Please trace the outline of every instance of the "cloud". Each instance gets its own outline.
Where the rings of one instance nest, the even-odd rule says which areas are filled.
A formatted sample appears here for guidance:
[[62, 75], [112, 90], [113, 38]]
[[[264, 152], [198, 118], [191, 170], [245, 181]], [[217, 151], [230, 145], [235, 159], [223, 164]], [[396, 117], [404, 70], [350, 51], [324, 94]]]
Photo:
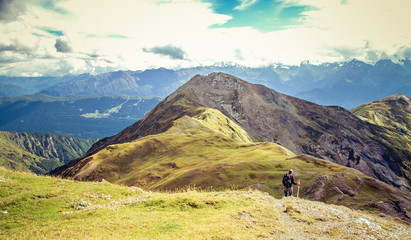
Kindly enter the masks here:
[[21, 14], [22, 15], [26, 10], [27, 6], [27, 1], [23, 0], [0, 0], [0, 21], [9, 22], [17, 20]]
[[180, 60], [184, 60], [185, 58], [185, 52], [180, 48], [171, 45], [167, 45], [165, 46], [158, 46], [151, 48], [143, 48], [143, 50], [144, 52], [156, 54], [166, 56], [172, 59]]
[[45, 9], [53, 11], [60, 14], [68, 14], [68, 12], [63, 8], [58, 6], [60, 0], [41, 0], [37, 2], [38, 5]]
[[241, 61], [245, 60], [244, 59], [244, 56], [243, 58], [242, 53], [240, 49], [235, 49], [235, 58]]
[[361, 49], [357, 48], [353, 48], [348, 46], [338, 46], [340, 47], [335, 47], [331, 49], [331, 51], [335, 52], [330, 54], [333, 54], [335, 56], [341, 56], [345, 62], [355, 58], [360, 58], [360, 57], [362, 53]]
[[235, 7], [234, 10], [243, 10], [256, 3], [258, 1], [256, 0], [238, 0], [242, 3], [241, 4]]
[[[411, 1], [396, 0], [256, 0], [233, 1], [226, 0], [148, 0], [144, 1], [126, 0], [0, 0], [0, 62], [0, 75], [36, 74], [59, 76], [86, 72], [95, 74], [110, 70], [139, 70], [162, 67], [175, 68], [211, 65], [217, 62], [231, 62], [243, 65], [256, 67], [275, 63], [290, 64], [297, 64], [307, 59], [312, 63], [347, 61], [352, 58], [373, 63], [382, 58], [406, 58], [411, 56], [411, 30], [408, 26]], [[89, 11], [97, 6], [99, 11]]]
[[10, 54], [10, 52], [0, 52], [0, 66], [3, 65], [5, 65], [1, 67], [7, 67], [5, 66], [11, 63], [19, 62], [25, 59], [25, 56], [21, 54]]
[[72, 52], [72, 49], [68, 42], [63, 40], [59, 38], [60, 39], [56, 39], [56, 42], [54, 46], [55, 47], [57, 52], [67, 53]]
[[411, 47], [407, 46], [408, 47], [404, 46], [399, 48], [396, 54], [397, 57], [401, 59], [411, 59]]
[[1, 44], [0, 42], [0, 52], [11, 51], [19, 51], [19, 48], [16, 46], [11, 44], [9, 45]]

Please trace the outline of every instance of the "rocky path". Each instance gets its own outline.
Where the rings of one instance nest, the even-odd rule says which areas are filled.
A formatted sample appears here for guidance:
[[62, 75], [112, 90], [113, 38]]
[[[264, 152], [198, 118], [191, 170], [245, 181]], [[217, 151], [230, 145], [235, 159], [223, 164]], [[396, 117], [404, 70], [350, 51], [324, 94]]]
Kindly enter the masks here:
[[278, 201], [275, 201], [275, 206], [277, 210], [279, 217], [280, 222], [283, 227], [284, 227], [285, 231], [278, 234], [281, 239], [299, 239], [303, 240], [306, 239], [310, 239], [305, 237], [305, 233], [304, 230], [305, 226], [299, 222], [298, 222], [292, 218], [291, 217], [287, 212], [285, 201], [280, 200], [276, 200]]
[[383, 216], [370, 215], [363, 212], [352, 210], [346, 207], [326, 204], [320, 202], [310, 201], [291, 197], [272, 201], [279, 215], [279, 221], [285, 231], [278, 232], [273, 239], [293, 239], [297, 240], [316, 239], [411, 239], [411, 224], [401, 224], [389, 217]]

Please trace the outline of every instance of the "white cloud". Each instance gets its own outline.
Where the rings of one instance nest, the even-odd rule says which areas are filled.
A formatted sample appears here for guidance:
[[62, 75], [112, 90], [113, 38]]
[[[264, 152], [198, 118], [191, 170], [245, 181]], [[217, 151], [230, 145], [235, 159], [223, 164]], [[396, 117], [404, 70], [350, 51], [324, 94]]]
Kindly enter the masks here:
[[169, 45], [165, 46], [157, 46], [150, 48], [143, 48], [144, 53], [145, 52], [167, 56], [172, 59], [176, 59], [183, 60], [184, 58], [185, 53], [184, 50], [175, 46]]
[[[83, 72], [96, 73], [120, 69], [142, 69], [154, 67], [163, 67], [174, 68], [213, 64], [217, 62], [230, 61], [250, 66], [268, 65], [272, 63], [297, 64], [305, 60], [315, 63], [331, 61], [343, 61], [352, 58], [369, 61], [376, 61], [381, 58], [394, 57], [410, 57], [411, 29], [407, 26], [409, 18], [407, 10], [411, 9], [411, 1], [393, 0], [388, 1], [382, 0], [284, 0], [285, 6], [299, 6], [308, 5], [315, 8], [305, 11], [304, 24], [298, 27], [271, 32], [263, 33], [249, 27], [235, 28], [213, 28], [209, 26], [226, 23], [232, 17], [212, 12], [211, 4], [195, 0], [150, 0], [146, 1], [124, 0], [115, 1], [107, 0], [68, 0], [54, 3], [54, 7], [65, 11], [53, 11], [34, 4], [24, 6], [24, 11], [15, 10], [9, 19], [0, 23], [0, 75], [38, 74], [49, 75], [64, 75], [70, 73], [74, 74]], [[149, 50], [159, 46], [178, 46], [175, 52], [164, 54], [154, 54]], [[244, 10], [256, 2], [255, 0], [243, 0], [237, 8]]]
[[411, 29], [408, 25], [409, 19], [409, 14], [408, 10], [411, 9], [411, 1], [397, 0], [354, 0], [343, 2], [339, 0], [286, 0], [289, 2], [300, 5], [308, 5], [316, 7], [318, 9], [306, 13], [308, 17], [306, 27], [319, 29], [324, 32], [322, 41], [334, 45], [342, 45], [356, 47], [361, 47], [367, 41], [372, 43], [374, 47], [392, 54], [402, 45], [411, 45]]
[[9, 22], [17, 20], [21, 14], [22, 14], [26, 11], [27, 3], [26, 1], [22, 0], [1, 0], [0, 3], [0, 21], [7, 22]]

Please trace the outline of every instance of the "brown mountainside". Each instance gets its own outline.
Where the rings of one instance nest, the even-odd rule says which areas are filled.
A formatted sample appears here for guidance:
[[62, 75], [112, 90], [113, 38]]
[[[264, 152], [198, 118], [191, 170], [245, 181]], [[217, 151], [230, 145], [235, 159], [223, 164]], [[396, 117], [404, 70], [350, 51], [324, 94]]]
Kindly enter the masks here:
[[[246, 131], [260, 140], [278, 143], [297, 154], [304, 153], [335, 162], [339, 164], [355, 168], [370, 176], [380, 179], [404, 190], [409, 191], [410, 181], [404, 178], [400, 168], [395, 165], [399, 161], [397, 152], [405, 153], [405, 156], [411, 156], [410, 149], [398, 149], [388, 143], [379, 141], [377, 133], [380, 129], [376, 125], [368, 124], [342, 108], [321, 106], [296, 98], [284, 95], [260, 85], [251, 84], [233, 76], [221, 73], [214, 73], [207, 76], [196, 76], [165, 99], [143, 118], [113, 137], [103, 139], [95, 144], [85, 157], [95, 153], [109, 145], [128, 142], [150, 135], [163, 132], [169, 128], [171, 123], [185, 115], [192, 117], [198, 114], [197, 107], [204, 107], [217, 109], [237, 123]], [[58, 174], [77, 163], [79, 159], [71, 162], [66, 166], [53, 172]]]

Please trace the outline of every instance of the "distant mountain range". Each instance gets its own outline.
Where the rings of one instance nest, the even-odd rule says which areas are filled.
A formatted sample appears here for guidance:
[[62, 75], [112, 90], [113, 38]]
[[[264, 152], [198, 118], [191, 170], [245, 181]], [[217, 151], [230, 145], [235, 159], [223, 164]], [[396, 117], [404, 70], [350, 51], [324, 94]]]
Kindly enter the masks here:
[[[79, 180], [99, 181], [103, 179], [115, 183], [142, 187], [146, 189], [177, 189], [192, 185], [207, 188], [225, 189], [230, 186], [245, 187], [253, 187], [275, 194], [281, 191], [281, 176], [289, 168], [294, 168], [298, 176], [306, 184], [302, 196], [312, 199], [364, 208], [370, 207], [380, 209], [386, 207], [397, 214], [409, 216], [406, 206], [410, 203], [408, 198], [410, 187], [409, 171], [406, 167], [411, 155], [410, 149], [398, 144], [383, 141], [379, 132], [388, 133], [390, 129], [363, 121], [350, 112], [340, 107], [325, 107], [279, 93], [260, 85], [251, 84], [233, 76], [221, 73], [214, 73], [207, 76], [196, 76], [165, 99], [143, 118], [114, 136], [100, 140], [83, 156], [53, 171], [54, 175]], [[396, 189], [375, 179], [382, 180], [403, 190]], [[407, 141], [398, 137], [399, 142]], [[364, 173], [374, 178], [365, 177]], [[321, 160], [316, 157], [325, 159], [330, 161]], [[379, 192], [377, 197], [375, 191]]]
[[24, 88], [11, 84], [0, 82], [0, 97], [3, 97], [8, 96], [13, 97], [25, 95], [33, 93], [29, 90]]
[[53, 96], [80, 95], [121, 95], [144, 96], [166, 96], [184, 83], [185, 77], [179, 78], [176, 71], [165, 69], [158, 69], [156, 70], [147, 70], [143, 72], [137, 71], [120, 71], [103, 74], [78, 81], [71, 82], [63, 85], [42, 90], [41, 93]]
[[36, 132], [51, 133], [81, 138], [95, 139], [113, 135], [122, 129], [130, 125], [142, 117], [162, 100], [157, 97], [112, 96], [77, 96], [53, 97], [41, 94], [35, 94], [18, 97], [6, 97], [0, 98], [0, 130], [6, 131], [27, 132], [32, 133]]
[[[94, 76], [88, 74], [60, 77], [0, 77], [0, 96], [11, 96], [9, 97], [0, 97], [0, 130], [23, 132], [47, 132], [82, 138], [101, 138], [113, 135], [122, 129], [132, 124], [143, 116], [164, 98], [197, 74], [206, 75], [212, 72], [223, 72], [235, 75], [250, 82], [264, 85], [279, 92], [307, 100], [322, 105], [337, 105], [349, 109], [356, 107], [362, 104], [396, 94], [411, 95], [411, 61], [407, 60], [400, 63], [394, 63], [388, 60], [380, 61], [373, 65], [354, 60], [350, 62], [315, 65], [308, 63], [304, 63], [298, 66], [288, 66], [280, 65], [257, 68], [244, 67], [237, 65], [223, 64], [205, 67], [188, 68], [177, 70], [173, 70], [161, 68], [142, 71], [117, 71]], [[32, 94], [32, 96], [18, 97], [27, 94]]]
[[[225, 64], [203, 67], [188, 68], [176, 70], [171, 70], [162, 68], [143, 71], [124, 71], [112, 72], [94, 76], [88, 75], [70, 76], [58, 78], [20, 78], [0, 77], [0, 82], [11, 84], [24, 88], [30, 93], [40, 92], [47, 95], [55, 96], [78, 95], [122, 95], [145, 96], [157, 96], [164, 97], [170, 94], [196, 74], [206, 75], [212, 72], [222, 72], [237, 76], [249, 82], [261, 84], [282, 93], [301, 98], [322, 105], [337, 105], [349, 109], [356, 107], [362, 104], [396, 94], [411, 95], [411, 60], [405, 60], [396, 64], [388, 60], [382, 60], [372, 65], [356, 60], [342, 63], [329, 63], [318, 65], [303, 63], [298, 66], [291, 66], [279, 65], [257, 68], [253, 68], [236, 65]], [[0, 85], [0, 93], [9, 96], [16, 96], [16, 90], [6, 90], [10, 87]], [[25, 94], [22, 90], [20, 94]]]
[[38, 174], [44, 174], [66, 163], [70, 160], [77, 158], [84, 154], [91, 146], [95, 141], [62, 136], [61, 135], [37, 133], [33, 134], [0, 131], [0, 166], [13, 170], [34, 172]]
[[[92, 77], [92, 75], [86, 74], [82, 74], [80, 75], [70, 75], [63, 77], [14, 77], [0, 76], [0, 83], [3, 83], [5, 85], [0, 85], [0, 92], [4, 96], [18, 96], [37, 93], [44, 89], [50, 88], [51, 87], [55, 87], [69, 83], [73, 81], [81, 81], [82, 79], [86, 79]], [[9, 91], [10, 87], [18, 88], [23, 91], [21, 95], [16, 95], [13, 90]]]

